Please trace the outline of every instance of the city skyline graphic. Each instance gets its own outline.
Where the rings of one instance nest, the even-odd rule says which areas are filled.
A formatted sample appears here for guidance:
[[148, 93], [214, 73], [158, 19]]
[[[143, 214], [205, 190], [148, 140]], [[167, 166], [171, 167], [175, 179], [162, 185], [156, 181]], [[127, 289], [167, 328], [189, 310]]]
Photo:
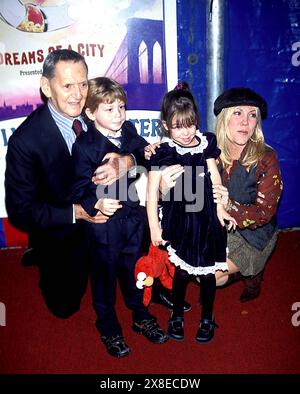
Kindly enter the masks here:
[[[166, 75], [166, 68], [163, 21], [140, 18], [129, 18], [126, 23], [127, 31], [123, 41], [117, 51], [112, 62], [103, 75], [116, 80], [122, 85], [127, 93], [127, 110], [159, 110], [160, 105], [160, 101], [167, 88]], [[38, 104], [38, 98], [35, 98], [34, 103], [30, 102], [28, 98], [24, 98], [24, 102], [16, 105], [7, 105], [5, 99], [0, 106], [0, 120], [5, 120], [28, 116], [32, 111], [42, 104], [42, 98]]]

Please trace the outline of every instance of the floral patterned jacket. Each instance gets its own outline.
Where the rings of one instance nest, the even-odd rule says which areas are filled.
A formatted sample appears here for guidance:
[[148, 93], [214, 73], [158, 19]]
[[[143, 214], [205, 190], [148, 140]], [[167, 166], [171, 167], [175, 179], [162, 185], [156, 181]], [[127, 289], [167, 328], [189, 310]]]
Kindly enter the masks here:
[[[219, 169], [222, 177], [223, 185], [227, 187], [229, 192], [229, 213], [236, 219], [238, 226], [238, 231], [252, 244], [257, 247], [255, 239], [253, 242], [245, 235], [248, 234], [253, 239], [261, 236], [261, 230], [256, 234], [252, 231], [252, 235], [248, 231], [244, 232], [243, 230], [254, 230], [264, 227], [268, 224], [273, 223], [272, 227], [275, 228], [275, 218], [278, 202], [280, 198], [282, 190], [282, 181], [279, 164], [276, 153], [272, 148], [268, 147], [263, 157], [260, 161], [257, 166], [251, 166], [248, 168], [242, 166], [238, 160], [234, 161], [229, 173], [223, 169], [221, 161], [219, 164]], [[268, 232], [267, 238], [272, 237], [272, 232], [268, 226], [264, 229], [264, 233]], [[258, 248], [262, 249], [265, 243]]]

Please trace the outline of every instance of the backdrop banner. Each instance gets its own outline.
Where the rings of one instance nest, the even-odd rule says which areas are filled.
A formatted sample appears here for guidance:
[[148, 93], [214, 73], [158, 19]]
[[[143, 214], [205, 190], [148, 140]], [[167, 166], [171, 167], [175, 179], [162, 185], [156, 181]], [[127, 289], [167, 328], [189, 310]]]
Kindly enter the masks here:
[[21, 122], [41, 103], [39, 87], [43, 61], [49, 52], [59, 48], [71, 48], [84, 56], [89, 68], [89, 78], [100, 76], [108, 76], [122, 84], [128, 94], [127, 119], [132, 121], [140, 134], [150, 142], [158, 140], [158, 127], [160, 100], [169, 86], [175, 86], [177, 79], [177, 45], [176, 0], [148, 0], [140, 1], [120, 0], [89, 0], [85, 1], [75, 0], [0, 0], [0, 65], [1, 73], [0, 98], [0, 219], [0, 247], [13, 246], [20, 243], [19, 234], [12, 229], [7, 220], [2, 220], [7, 216], [4, 203], [4, 184], [5, 158], [8, 139]]

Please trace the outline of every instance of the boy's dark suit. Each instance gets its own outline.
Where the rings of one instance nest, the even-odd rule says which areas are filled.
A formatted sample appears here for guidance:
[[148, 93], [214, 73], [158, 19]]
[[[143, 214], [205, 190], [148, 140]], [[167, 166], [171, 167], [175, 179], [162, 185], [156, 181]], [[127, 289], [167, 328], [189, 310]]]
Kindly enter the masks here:
[[81, 224], [73, 224], [73, 208], [71, 198], [72, 172], [72, 160], [65, 141], [51, 115], [47, 105], [42, 105], [31, 114], [17, 129], [9, 139], [6, 160], [5, 184], [6, 200], [6, 206], [10, 222], [18, 228], [28, 233], [30, 246], [34, 249], [35, 259], [40, 271], [40, 287], [48, 307], [54, 314], [60, 317], [67, 317], [79, 309], [80, 301], [86, 289], [89, 268], [85, 256], [86, 248], [83, 244], [83, 234]]
[[[84, 223], [88, 237], [90, 256], [92, 264], [91, 276], [94, 307], [98, 317], [96, 325], [102, 336], [109, 336], [122, 335], [122, 330], [116, 315], [115, 308], [117, 279], [118, 279], [126, 304], [133, 312], [133, 321], [140, 321], [153, 318], [143, 305], [142, 292], [135, 287], [134, 270], [135, 263], [141, 255], [141, 249], [146, 229], [144, 207], [139, 206], [139, 202], [135, 197], [133, 179], [126, 176], [124, 179], [119, 180], [107, 190], [102, 190], [102, 194], [106, 192], [111, 198], [120, 199], [122, 206], [105, 224]], [[90, 215], [95, 215], [97, 211], [94, 207], [98, 199], [96, 195], [96, 187], [91, 181], [91, 177], [101, 161], [108, 152], [114, 152], [134, 155], [140, 165], [144, 160], [144, 148], [148, 143], [137, 134], [135, 127], [129, 122], [124, 122], [122, 129], [121, 148], [117, 147], [91, 125], [88, 132], [80, 136], [73, 146], [72, 154], [75, 168], [75, 200], [79, 202]]]

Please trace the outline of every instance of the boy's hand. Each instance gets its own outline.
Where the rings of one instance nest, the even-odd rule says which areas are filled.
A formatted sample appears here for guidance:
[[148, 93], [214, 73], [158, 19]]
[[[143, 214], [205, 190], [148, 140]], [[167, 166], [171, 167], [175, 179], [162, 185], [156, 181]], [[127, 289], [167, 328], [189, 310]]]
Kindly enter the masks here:
[[108, 198], [103, 198], [98, 200], [94, 207], [100, 211], [103, 214], [107, 216], [111, 216], [120, 208], [122, 208], [122, 205], [121, 205], [119, 200], [112, 199]]
[[75, 219], [81, 219], [87, 221], [91, 223], [98, 224], [102, 224], [106, 222], [106, 221], [110, 218], [99, 211], [96, 216], [90, 216], [83, 208], [80, 204], [76, 204], [74, 205], [75, 215]]

